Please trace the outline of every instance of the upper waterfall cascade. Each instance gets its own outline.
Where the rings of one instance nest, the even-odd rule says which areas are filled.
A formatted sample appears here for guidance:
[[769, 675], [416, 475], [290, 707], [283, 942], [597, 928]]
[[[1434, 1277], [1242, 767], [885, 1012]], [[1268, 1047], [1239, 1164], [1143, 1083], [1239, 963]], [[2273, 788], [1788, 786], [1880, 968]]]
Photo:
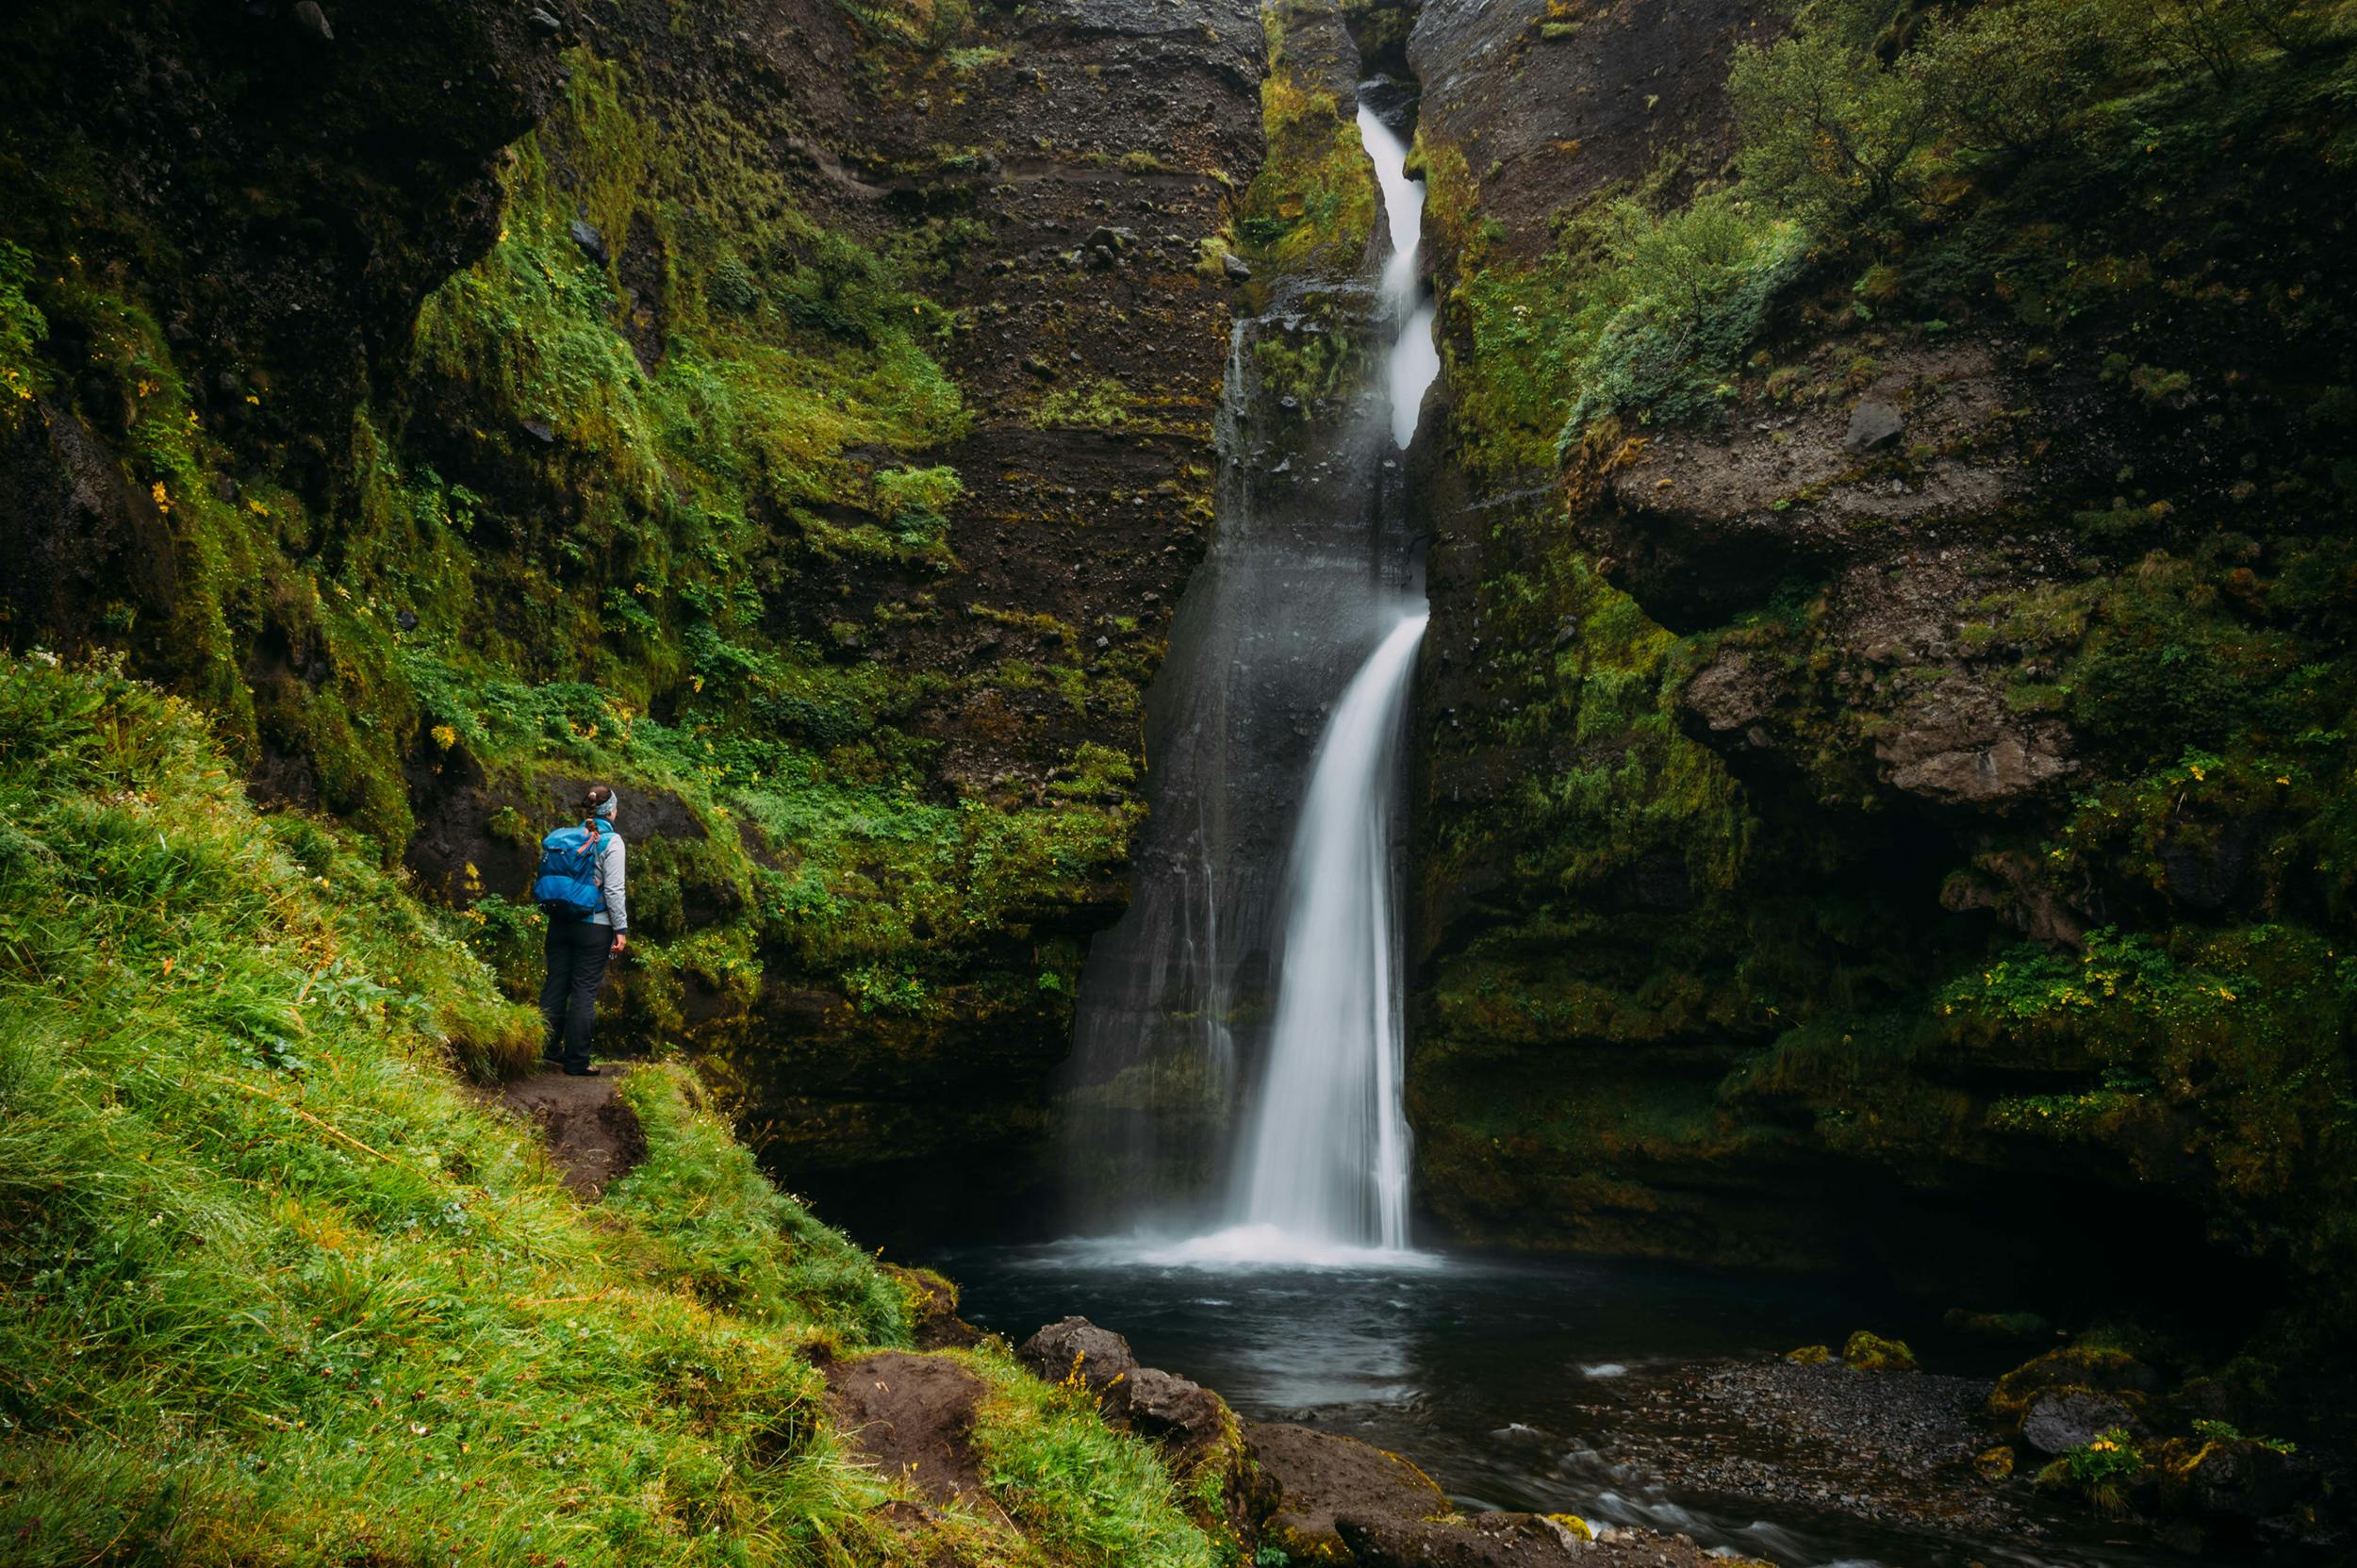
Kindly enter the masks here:
[[1425, 186], [1407, 175], [1408, 144], [1362, 102], [1356, 121], [1377, 178], [1393, 247], [1382, 276], [1381, 290], [1397, 334], [1389, 355], [1386, 379], [1393, 437], [1402, 450], [1409, 445], [1418, 426], [1423, 398], [1440, 372], [1433, 305], [1422, 298], [1420, 254]]

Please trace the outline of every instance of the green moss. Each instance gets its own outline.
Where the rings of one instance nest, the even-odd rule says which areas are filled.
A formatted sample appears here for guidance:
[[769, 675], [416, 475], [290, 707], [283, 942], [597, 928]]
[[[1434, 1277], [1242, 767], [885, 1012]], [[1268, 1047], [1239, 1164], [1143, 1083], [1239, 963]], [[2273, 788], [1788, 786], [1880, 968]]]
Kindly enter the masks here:
[[1862, 1329], [1852, 1333], [1845, 1343], [1841, 1358], [1844, 1364], [1854, 1370], [1871, 1372], [1918, 1370], [1914, 1353], [1904, 1342], [1887, 1339]]
[[1257, 176], [1236, 203], [1235, 231], [1248, 252], [1277, 266], [1307, 271], [1339, 260], [1343, 272], [1369, 241], [1378, 204], [1374, 177], [1354, 122], [1287, 45], [1287, 8], [1275, 5], [1264, 11], [1269, 48], [1268, 70], [1261, 84], [1265, 157]]
[[1128, 423], [1136, 399], [1120, 382], [1108, 376], [1082, 379], [1068, 387], [1059, 388], [1044, 397], [1033, 414], [1034, 421], [1043, 427], [1066, 426], [1115, 428]]

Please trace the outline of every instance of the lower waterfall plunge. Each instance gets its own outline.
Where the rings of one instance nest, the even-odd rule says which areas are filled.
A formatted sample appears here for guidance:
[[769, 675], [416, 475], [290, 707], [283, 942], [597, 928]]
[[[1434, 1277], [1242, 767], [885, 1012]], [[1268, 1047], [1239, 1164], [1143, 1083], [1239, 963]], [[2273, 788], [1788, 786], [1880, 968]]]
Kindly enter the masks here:
[[1346, 1247], [1407, 1248], [1409, 1133], [1401, 1105], [1402, 999], [1393, 917], [1391, 833], [1397, 743], [1408, 689], [1426, 618], [1421, 610], [1404, 615], [1350, 684], [1327, 726], [1302, 809], [1288, 889], [1285, 961], [1267, 1068], [1240, 1168], [1240, 1225], [1198, 1243], [1230, 1256], [1310, 1261]]

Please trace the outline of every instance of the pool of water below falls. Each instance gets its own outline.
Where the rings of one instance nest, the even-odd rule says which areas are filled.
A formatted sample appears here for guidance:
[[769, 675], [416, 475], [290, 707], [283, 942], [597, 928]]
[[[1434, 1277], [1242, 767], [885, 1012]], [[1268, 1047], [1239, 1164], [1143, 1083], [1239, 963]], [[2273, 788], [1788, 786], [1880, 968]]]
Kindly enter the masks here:
[[[1991, 1375], [2028, 1352], [1950, 1341], [1917, 1312], [1846, 1281], [1747, 1276], [1629, 1263], [1534, 1263], [1419, 1252], [1313, 1269], [1236, 1261], [1128, 1242], [1073, 1241], [1040, 1246], [953, 1249], [928, 1260], [962, 1284], [964, 1316], [1019, 1343], [1043, 1323], [1077, 1314], [1126, 1335], [1140, 1360], [1216, 1388], [1246, 1419], [1304, 1421], [1408, 1455], [1465, 1508], [1551, 1511], [1690, 1535], [1708, 1549], [1769, 1559], [1786, 1568], [1880, 1564], [1887, 1568], [2114, 1568], [2185, 1560], [2034, 1494], [2026, 1480], [2004, 1483], [2019, 1526], [1987, 1535], [1937, 1519], [1871, 1519], [1813, 1499], [1788, 1437], [1697, 1411], [1690, 1387], [1699, 1368], [1842, 1338], [1861, 1326], [1906, 1335], [1935, 1370]], [[1712, 1494], [1677, 1476], [1678, 1450], [1795, 1475], [1789, 1501]], [[1960, 1467], [1950, 1486], [1974, 1487]]]

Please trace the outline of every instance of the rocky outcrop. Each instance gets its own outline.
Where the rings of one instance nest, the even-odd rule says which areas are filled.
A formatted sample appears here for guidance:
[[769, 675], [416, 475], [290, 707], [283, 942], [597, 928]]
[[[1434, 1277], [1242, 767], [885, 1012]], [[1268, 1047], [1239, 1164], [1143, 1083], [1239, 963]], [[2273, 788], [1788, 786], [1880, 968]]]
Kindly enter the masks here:
[[1425, 122], [1431, 149], [1455, 152], [1480, 182], [1479, 211], [1505, 226], [1508, 246], [1525, 255], [1545, 248], [1554, 216], [1613, 186], [1646, 174], [1665, 155], [1687, 154], [1697, 170], [1708, 167], [1726, 148], [1727, 118], [1722, 87], [1730, 46], [1773, 33], [1774, 20], [1755, 8], [1722, 0], [1689, 5], [1653, 0], [1615, 8], [1549, 4], [1548, 0], [1422, 0], [1407, 52], [1425, 96]]

